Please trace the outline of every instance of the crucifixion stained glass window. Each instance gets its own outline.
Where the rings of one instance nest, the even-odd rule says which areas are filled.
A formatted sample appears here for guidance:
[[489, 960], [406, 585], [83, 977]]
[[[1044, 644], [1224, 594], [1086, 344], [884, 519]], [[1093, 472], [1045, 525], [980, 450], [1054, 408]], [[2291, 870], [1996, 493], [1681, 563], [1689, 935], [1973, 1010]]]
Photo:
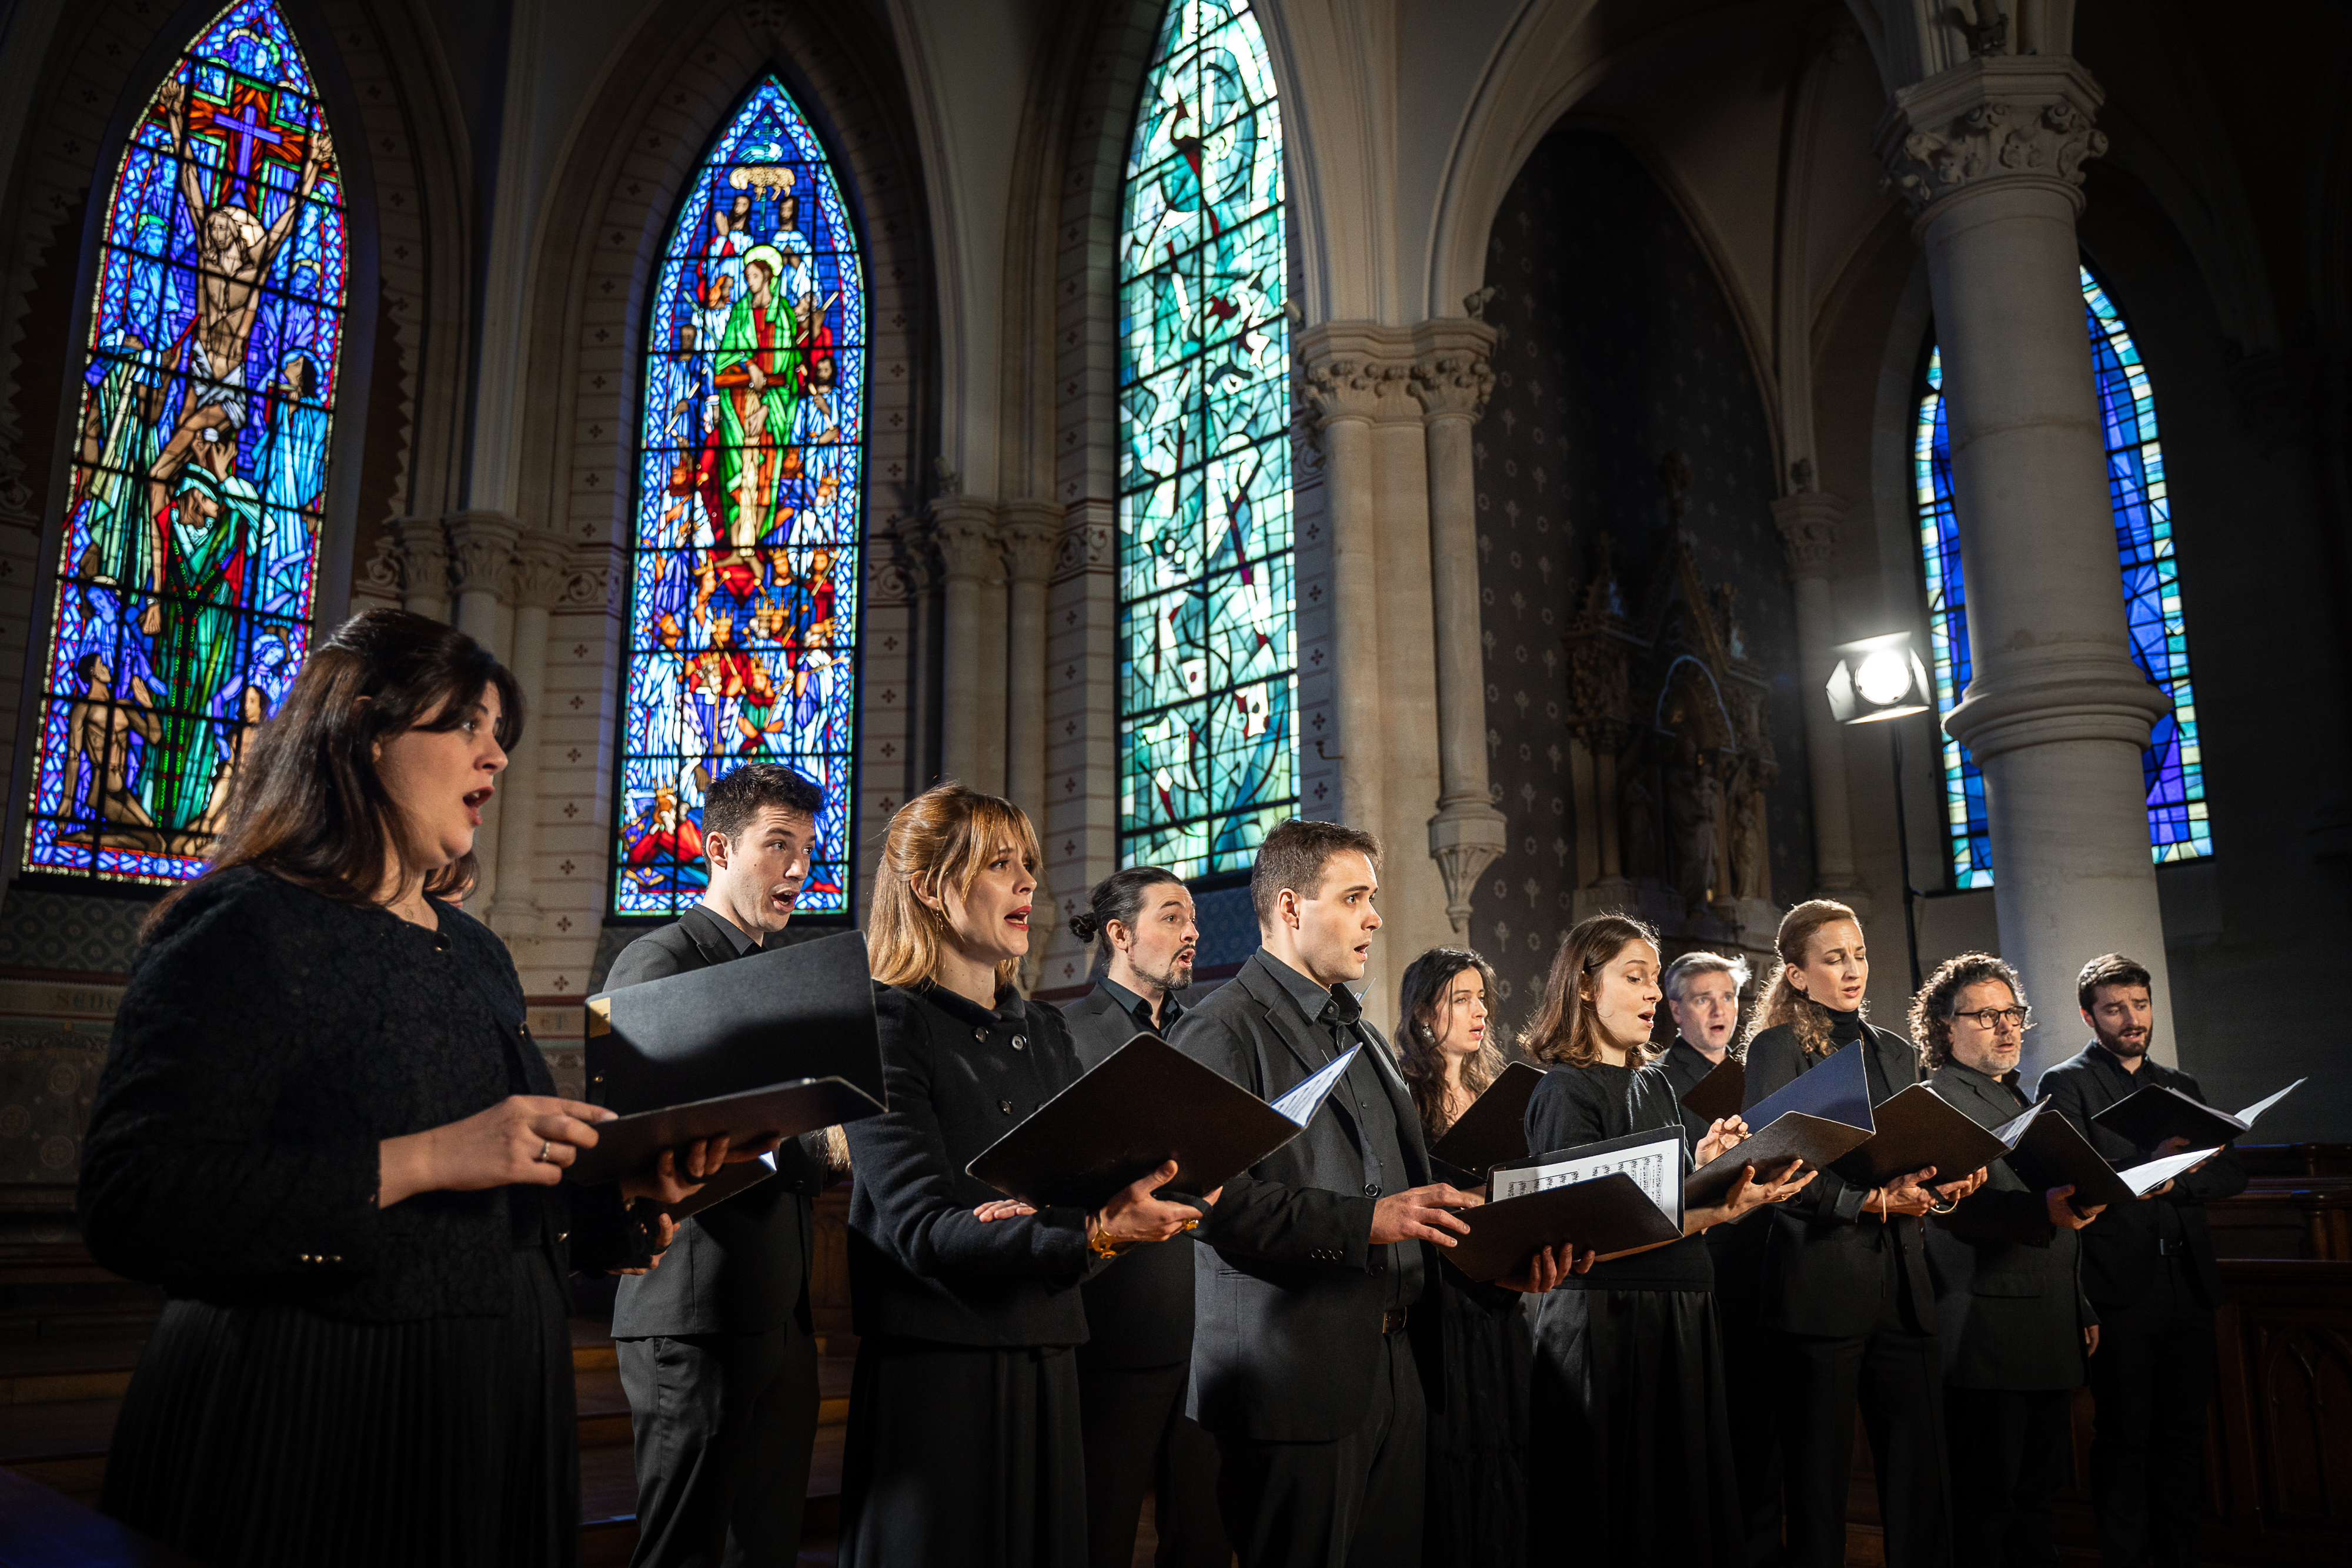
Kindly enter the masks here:
[[753, 759], [784, 764], [816, 782], [824, 793], [811, 873], [798, 907], [808, 914], [846, 911], [856, 679], [866, 307], [859, 253], [841, 190], [821, 144], [781, 81], [768, 77], [753, 89], [691, 178], [648, 308], [612, 898], [616, 915], [671, 915], [697, 901], [705, 883], [700, 823], [705, 790], [734, 767]]
[[216, 16], [172, 68], [135, 121], [107, 200], [90, 311], [29, 803], [25, 869], [148, 883], [186, 879], [203, 869], [250, 729], [280, 703], [307, 651], [348, 273], [342, 194], [322, 110], [295, 37], [269, 0], [240, 0]]
[[[2105, 434], [2113, 516], [2132, 655], [2138, 666], [2174, 700], [2173, 712], [2158, 721], [2142, 760], [2152, 852], [2158, 862], [2208, 856], [2213, 848], [2203, 780], [2198, 720], [2175, 559], [2164, 461], [2147, 370], [2118, 309], [2088, 268], [2079, 273]], [[1931, 350], [1914, 438], [1916, 499], [1939, 714], [1948, 714], [1964, 694], [1970, 674], [1966, 595], [1950, 482], [1948, 439], [1939, 352]], [[1982, 774], [1964, 746], [1948, 736], [1942, 742], [1953, 884], [1963, 888], [1992, 885], [1989, 822]]]
[[1270, 64], [1257, 24], [1244, 0], [1172, 0], [1163, 17], [1127, 162], [1119, 273], [1118, 607], [1120, 863], [1157, 863], [1191, 878], [1248, 867], [1265, 831], [1297, 812], [1297, 741], [1286, 246], [1280, 117]]

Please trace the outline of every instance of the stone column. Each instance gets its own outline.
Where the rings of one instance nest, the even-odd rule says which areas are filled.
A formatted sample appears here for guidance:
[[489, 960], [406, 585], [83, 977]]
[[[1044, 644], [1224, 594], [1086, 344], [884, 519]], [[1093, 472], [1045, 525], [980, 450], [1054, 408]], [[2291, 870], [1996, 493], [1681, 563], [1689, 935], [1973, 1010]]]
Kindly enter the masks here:
[[982, 630], [984, 587], [989, 577], [1001, 570], [993, 507], [968, 497], [950, 496], [931, 502], [929, 538], [941, 563], [942, 621], [941, 674], [941, 775], [985, 789], [981, 774], [982, 757], [982, 686], [1000, 683], [1003, 663], [1000, 650], [992, 673], [985, 664]]
[[[513, 519], [495, 511], [467, 511], [454, 514], [446, 523], [455, 565], [454, 623], [504, 661], [507, 654], [499, 636], [499, 611], [512, 587], [515, 546], [520, 532]], [[476, 839], [477, 883], [467, 902], [485, 911], [496, 904], [500, 827], [506, 801], [495, 797]]]
[[446, 528], [439, 517], [407, 516], [396, 519], [392, 526], [399, 536], [402, 559], [403, 609], [437, 620], [447, 620], [449, 565]]
[[[1021, 501], [1004, 504], [1001, 531], [1009, 585], [1005, 674], [1006, 704], [1004, 788], [1008, 797], [1028, 812], [1042, 831], [1045, 819], [1046, 692], [1045, 661], [1047, 587], [1057, 554], [1061, 507], [1050, 502]], [[1034, 951], [1042, 958], [1043, 943]]]
[[1818, 895], [1847, 903], [1867, 918], [1868, 906], [1857, 883], [1843, 732], [1822, 694], [1834, 662], [1830, 652], [1837, 643], [1830, 585], [1845, 503], [1828, 492], [1805, 489], [1772, 502], [1796, 612], [1799, 651], [1799, 702], [1802, 713], [1812, 807], [1815, 862], [1813, 883]]
[[[1984, 768], [2001, 946], [2046, 1017], [2069, 1018], [2076, 972], [2094, 955], [2121, 950], [2150, 968], [2160, 1019], [2171, 1019], [2163, 930], [2147, 828], [2140, 755], [2167, 701], [2129, 659], [2093, 366], [2078, 284], [2081, 162], [2105, 146], [2090, 123], [2103, 95], [2087, 72], [2063, 54], [1975, 57], [1895, 91], [1880, 148], [1915, 215], [1914, 234], [1926, 253], [1942, 358], [1974, 671], [1966, 694], [1945, 725]], [[2074, 1036], [2056, 1027], [2030, 1037], [2028, 1072], [2069, 1051]], [[2158, 1054], [2169, 1054], [2173, 1034], [2159, 1025]]]
[[551, 610], [562, 592], [568, 575], [565, 541], [550, 535], [531, 532], [520, 540], [513, 569], [513, 654], [510, 664], [529, 722], [523, 740], [512, 756], [499, 789], [498, 898], [488, 908], [488, 924], [509, 943], [536, 938], [542, 917], [535, 898], [539, 757], [545, 735], [544, 704]]
[[1463, 319], [1427, 322], [1415, 335], [1421, 352], [1412, 370], [1412, 391], [1424, 409], [1433, 619], [1435, 636], [1436, 728], [1441, 784], [1436, 814], [1428, 821], [1429, 848], [1444, 879], [1449, 924], [1456, 936], [1466, 939], [1475, 886], [1482, 872], [1507, 851], [1507, 821], [1490, 799], [1482, 658], [1473, 432], [1495, 382], [1489, 360], [1496, 333], [1483, 322]]

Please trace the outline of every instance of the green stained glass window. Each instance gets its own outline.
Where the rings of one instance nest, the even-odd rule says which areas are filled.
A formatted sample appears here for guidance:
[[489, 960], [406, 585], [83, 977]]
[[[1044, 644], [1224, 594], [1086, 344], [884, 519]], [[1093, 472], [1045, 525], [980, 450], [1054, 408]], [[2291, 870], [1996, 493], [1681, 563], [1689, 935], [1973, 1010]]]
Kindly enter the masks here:
[[[2079, 270], [2103, 426], [2121, 580], [2133, 661], [2174, 700], [2173, 712], [2158, 721], [2142, 758], [2152, 854], [2158, 862], [2201, 857], [2213, 852], [2163, 456], [2147, 369], [2113, 299], [2086, 267]], [[1929, 611], [1931, 643], [1939, 714], [1948, 714], [1965, 694], [1970, 673], [1965, 586], [1950, 480], [1949, 444], [1939, 351], [1931, 351], [1915, 432], [1916, 514]], [[1944, 737], [1948, 837], [1956, 887], [1990, 886], [1993, 879], [1984, 781], [1977, 763], [1958, 739]]]
[[1120, 417], [1118, 479], [1121, 864], [1158, 863], [1192, 878], [1247, 868], [1265, 832], [1297, 812], [1297, 739], [1286, 244], [1280, 121], [1272, 71], [1256, 22], [1244, 0], [1176, 0], [1166, 11], [1142, 95], [1127, 168], [1119, 267]]

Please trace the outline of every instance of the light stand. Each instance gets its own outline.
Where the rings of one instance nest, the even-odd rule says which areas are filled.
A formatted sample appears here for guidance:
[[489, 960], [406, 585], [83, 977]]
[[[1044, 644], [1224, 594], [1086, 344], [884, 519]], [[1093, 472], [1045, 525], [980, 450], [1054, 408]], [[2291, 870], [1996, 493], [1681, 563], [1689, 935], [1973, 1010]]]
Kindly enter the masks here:
[[[1855, 726], [1895, 719], [1934, 709], [1932, 689], [1923, 664], [1911, 646], [1912, 633], [1901, 632], [1843, 644], [1832, 650], [1838, 661], [1825, 690], [1834, 716], [1843, 724]], [[1903, 890], [1911, 988], [1915, 996], [1922, 985], [1915, 908], [1918, 892], [1913, 884], [1904, 798], [1900, 727], [1891, 730], [1895, 811]]]

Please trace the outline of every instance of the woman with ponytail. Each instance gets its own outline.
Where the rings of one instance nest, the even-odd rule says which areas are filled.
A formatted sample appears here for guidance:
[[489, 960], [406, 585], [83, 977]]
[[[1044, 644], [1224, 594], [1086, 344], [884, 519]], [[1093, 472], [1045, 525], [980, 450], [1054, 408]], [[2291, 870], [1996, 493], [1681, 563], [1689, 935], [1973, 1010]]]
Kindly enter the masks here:
[[[1546, 1479], [1532, 1501], [1529, 1563], [1675, 1563], [1680, 1568], [1741, 1568], [1747, 1554], [1726, 1406], [1726, 1379], [1705, 1229], [1797, 1195], [1813, 1176], [1800, 1166], [1771, 1185], [1757, 1181], [1749, 1166], [1718, 1205], [1684, 1209], [1684, 1239], [1599, 1263], [1542, 1300], [1535, 1328], [1535, 1370], [1528, 1413], [1530, 1473]], [[1528, 1055], [1550, 1068], [1526, 1112], [1530, 1152], [1564, 1151], [1640, 1132], [1658, 1131], [1686, 1145], [1680, 1108], [1662, 1074], [1646, 1072], [1653, 1024], [1662, 997], [1657, 935], [1640, 920], [1616, 914], [1592, 916], [1568, 932], [1555, 958], [1537, 1016], [1521, 1041]], [[1685, 1171], [1734, 1147], [1746, 1134], [1738, 1118], [1723, 1118], [1688, 1155]]]
[[1079, 1076], [1077, 1054], [1059, 1013], [1019, 996], [1013, 982], [1029, 945], [1039, 852], [1029, 819], [1012, 802], [949, 782], [915, 798], [892, 818], [878, 865], [867, 936], [889, 1111], [846, 1128], [856, 1176], [849, 1220], [849, 1269], [858, 1349], [845, 1456], [842, 1568], [1032, 1564], [1039, 1568], [1083, 1568], [1087, 1549], [1079, 1390], [1073, 1350], [1088, 1337], [1079, 1284], [1129, 1248], [1165, 1241], [1198, 1219], [1196, 1209], [1151, 1196], [1177, 1169], [1171, 1161], [1095, 1210], [1029, 1207], [1003, 1197], [966, 1172], [968, 1163]]
[[[1792, 1568], [1841, 1568], [1855, 1408], [1860, 1401], [1873, 1448], [1889, 1568], [1940, 1568], [1950, 1560], [1950, 1521], [1934, 1299], [1923, 1248], [1920, 1216], [1947, 1210], [1984, 1179], [1982, 1170], [1935, 1187], [1931, 1167], [1875, 1188], [1856, 1187], [1829, 1171], [1770, 1218], [1763, 1272], [1763, 1318], [1779, 1348], [1787, 1563]], [[1795, 905], [1781, 921], [1775, 942], [1780, 960], [1759, 1004], [1746, 1050], [1746, 1101], [1749, 1108], [1843, 1050], [1858, 1045], [1874, 1104], [1918, 1081], [1917, 1057], [1909, 1041], [1866, 1022], [1867, 950], [1854, 911], [1843, 904], [1817, 899]]]

